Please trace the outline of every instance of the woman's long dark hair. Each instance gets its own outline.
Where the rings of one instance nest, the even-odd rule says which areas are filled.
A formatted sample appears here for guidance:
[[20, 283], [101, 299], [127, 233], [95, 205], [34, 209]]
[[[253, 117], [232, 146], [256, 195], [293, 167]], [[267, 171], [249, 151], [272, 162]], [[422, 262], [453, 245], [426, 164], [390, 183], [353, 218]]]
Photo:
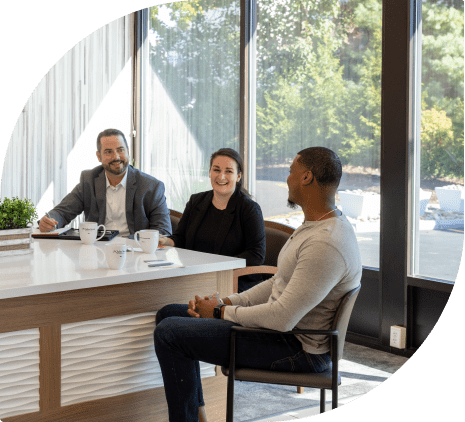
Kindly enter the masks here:
[[[230, 148], [222, 148], [212, 154], [210, 160], [210, 171], [212, 166], [214, 159], [219, 156], [224, 156], [232, 159], [236, 162], [237, 166], [237, 170], [238, 174], [243, 175], [243, 161], [240, 155], [234, 150]], [[236, 187], [248, 196], [251, 196], [242, 184], [243, 178], [236, 182]]]

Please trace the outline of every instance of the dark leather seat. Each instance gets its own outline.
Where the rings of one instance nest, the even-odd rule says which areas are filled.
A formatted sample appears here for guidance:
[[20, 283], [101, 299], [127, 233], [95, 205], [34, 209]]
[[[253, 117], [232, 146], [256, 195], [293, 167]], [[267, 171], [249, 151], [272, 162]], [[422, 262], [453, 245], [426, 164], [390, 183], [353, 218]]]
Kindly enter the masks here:
[[265, 227], [266, 239], [266, 251], [264, 264], [260, 266], [252, 266], [234, 270], [233, 275], [233, 292], [238, 293], [238, 277], [251, 274], [265, 274], [272, 275], [277, 272], [277, 261], [279, 253], [282, 248], [294, 231], [295, 229], [289, 226], [279, 223], [264, 220]]
[[173, 234], [176, 230], [180, 220], [182, 216], [182, 213], [179, 212], [174, 210], [169, 209], [170, 213], [170, 217], [172, 228], [172, 232]]

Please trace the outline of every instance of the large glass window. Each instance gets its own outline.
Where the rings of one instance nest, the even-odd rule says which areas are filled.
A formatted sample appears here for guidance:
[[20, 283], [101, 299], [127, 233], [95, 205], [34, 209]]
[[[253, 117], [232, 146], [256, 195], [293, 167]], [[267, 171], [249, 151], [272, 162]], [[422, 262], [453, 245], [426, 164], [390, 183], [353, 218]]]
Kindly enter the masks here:
[[379, 267], [380, 160], [381, 88], [381, 49], [382, 7], [381, 0], [320, 0], [258, 0], [256, 52], [256, 197], [262, 208], [265, 219], [281, 222], [296, 227], [303, 222], [303, 212], [290, 210], [287, 206], [288, 191], [286, 182], [289, 166], [298, 151], [311, 146], [325, 146], [337, 152], [343, 163], [343, 175], [336, 199], [337, 205], [353, 224], [359, 242], [363, 266]]
[[[382, 0], [256, 0], [257, 24], [249, 43], [249, 147], [249, 187], [262, 209], [265, 218], [298, 227], [303, 221], [303, 211], [287, 209], [287, 178], [289, 165], [298, 151], [310, 146], [327, 146], [338, 153], [343, 163], [343, 177], [336, 197], [337, 205], [349, 219], [356, 232], [364, 267], [379, 267], [380, 193], [381, 67]], [[191, 193], [209, 189], [208, 160], [212, 151], [225, 146], [239, 150], [240, 52], [240, 2], [228, 0], [198, 0], [161, 5], [149, 9], [149, 53], [146, 57], [142, 168], [165, 182], [169, 207], [182, 211]], [[463, 247], [463, 3], [459, 0], [418, 0], [415, 23], [414, 84], [412, 118], [412, 199], [411, 274], [451, 280], [456, 277]]]
[[462, 254], [464, 233], [464, 51], [464, 5], [462, 0], [424, 0], [417, 2], [413, 83], [414, 90], [413, 129], [414, 158], [412, 168], [413, 191], [412, 200], [412, 223], [413, 234], [412, 239], [411, 274], [453, 281], [457, 275]]
[[239, 0], [200, 0], [189, 2], [178, 2], [149, 8], [149, 50], [145, 68], [144, 111], [142, 164], [143, 170], [165, 182], [168, 207], [182, 212], [191, 194], [211, 188], [208, 177], [210, 154], [222, 147], [229, 147], [238, 150], [239, 142], [239, 83], [240, 9]]

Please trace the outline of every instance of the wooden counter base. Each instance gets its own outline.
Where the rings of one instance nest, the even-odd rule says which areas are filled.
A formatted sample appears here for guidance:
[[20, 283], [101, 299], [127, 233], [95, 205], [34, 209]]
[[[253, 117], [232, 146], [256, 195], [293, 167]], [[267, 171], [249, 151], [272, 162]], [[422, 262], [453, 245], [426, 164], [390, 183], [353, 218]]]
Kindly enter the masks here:
[[[0, 300], [0, 332], [8, 332], [39, 328], [40, 338], [39, 412], [1, 418], [5, 422], [74, 421], [97, 422], [110, 422], [168, 421], [167, 410], [163, 387], [144, 390], [139, 392], [83, 402], [61, 407], [61, 325], [75, 322], [86, 321], [116, 316], [136, 314], [156, 311], [169, 303], [186, 303], [196, 295], [207, 295], [218, 291], [221, 298], [232, 294], [232, 270], [108, 286]], [[202, 379], [207, 414], [209, 421], [223, 421], [225, 417], [226, 397], [226, 377], [218, 375]]]
[[[168, 422], [167, 407], [163, 387], [155, 389], [76, 404], [42, 412], [4, 418], [2, 422], [125, 422]], [[227, 378], [221, 375], [202, 380], [203, 389], [206, 406], [207, 417], [209, 421], [224, 421], [226, 413], [226, 386]]]

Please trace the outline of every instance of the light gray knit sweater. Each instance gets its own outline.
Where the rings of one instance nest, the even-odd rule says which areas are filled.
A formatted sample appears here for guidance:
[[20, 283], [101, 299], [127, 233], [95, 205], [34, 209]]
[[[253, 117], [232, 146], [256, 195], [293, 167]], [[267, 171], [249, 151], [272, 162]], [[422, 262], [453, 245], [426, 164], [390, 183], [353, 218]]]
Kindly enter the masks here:
[[[278, 258], [278, 271], [275, 276], [242, 293], [229, 296], [233, 306], [225, 307], [224, 318], [247, 327], [259, 327], [282, 331], [288, 331], [294, 328], [307, 329], [330, 329], [333, 317], [342, 297], [348, 292], [360, 284], [362, 270], [360, 254], [354, 231], [344, 215], [317, 222], [306, 221], [296, 230], [283, 247]], [[307, 353], [320, 354], [329, 351], [329, 340], [327, 336], [297, 336]]]

